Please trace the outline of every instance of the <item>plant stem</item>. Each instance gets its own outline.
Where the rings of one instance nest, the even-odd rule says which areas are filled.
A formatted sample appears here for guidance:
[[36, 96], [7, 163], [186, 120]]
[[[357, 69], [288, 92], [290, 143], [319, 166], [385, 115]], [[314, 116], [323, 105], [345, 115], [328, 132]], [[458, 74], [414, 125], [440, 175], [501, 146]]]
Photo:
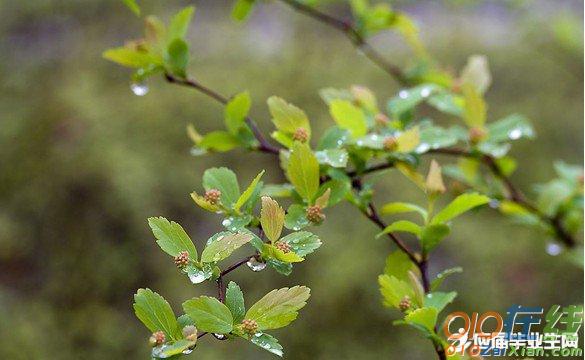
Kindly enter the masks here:
[[349, 38], [353, 45], [360, 51], [370, 60], [380, 68], [386, 72], [402, 85], [408, 85], [409, 82], [406, 76], [398, 66], [388, 61], [377, 51], [373, 48], [361, 34], [351, 23], [324, 13], [313, 7], [302, 3], [297, 0], [280, 0], [299, 12], [311, 17], [324, 24], [334, 28], [340, 31]]
[[[188, 87], [195, 89], [225, 106], [229, 102], [228, 98], [211, 89], [192, 79], [180, 78], [174, 76], [166, 72], [165, 78], [168, 82]], [[259, 144], [258, 150], [268, 153], [277, 154], [279, 153], [279, 149], [271, 144], [263, 135], [257, 125], [256, 122], [249, 117], [245, 117], [245, 122], [251, 130]]]

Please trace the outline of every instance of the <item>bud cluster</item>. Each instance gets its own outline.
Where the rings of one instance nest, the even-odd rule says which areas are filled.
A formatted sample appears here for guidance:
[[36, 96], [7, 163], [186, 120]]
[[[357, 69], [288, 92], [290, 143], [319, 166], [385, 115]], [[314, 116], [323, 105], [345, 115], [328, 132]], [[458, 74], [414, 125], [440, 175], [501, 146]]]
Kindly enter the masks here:
[[165, 334], [161, 331], [156, 331], [158, 332], [153, 333], [149, 339], [149, 344], [153, 347], [161, 345], [165, 342], [166, 338]]
[[219, 203], [221, 195], [221, 191], [220, 191], [216, 189], [211, 189], [207, 191], [206, 190], [204, 197], [207, 202], [213, 205], [217, 205]]
[[297, 128], [293, 135], [293, 140], [302, 142], [303, 143], [307, 142], [309, 137], [308, 131], [304, 128], [300, 127], [301, 128]]
[[242, 324], [242, 328], [244, 331], [245, 332], [249, 334], [253, 334], [257, 332], [258, 330], [258, 325], [256, 321], [251, 319], [244, 319], [241, 324]]
[[307, 219], [311, 222], [315, 224], [319, 224], [325, 220], [325, 216], [322, 211], [322, 208], [318, 205], [315, 205], [307, 207], [306, 214]]
[[285, 253], [291, 252], [291, 247], [288, 243], [280, 241], [279, 241], [274, 244], [276, 248], [277, 248]]
[[182, 268], [189, 264], [189, 253], [186, 251], [181, 251], [174, 259], [175, 265], [180, 268]]

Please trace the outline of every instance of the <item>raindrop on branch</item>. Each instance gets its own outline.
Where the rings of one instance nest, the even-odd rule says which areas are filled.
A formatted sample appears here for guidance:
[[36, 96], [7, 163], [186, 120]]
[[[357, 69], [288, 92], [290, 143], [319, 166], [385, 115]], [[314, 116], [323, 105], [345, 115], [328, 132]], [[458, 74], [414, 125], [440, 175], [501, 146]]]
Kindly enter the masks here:
[[546, 251], [549, 255], [554, 256], [560, 255], [559, 254], [563, 251], [562, 246], [554, 242], [549, 242], [546, 246]]
[[252, 271], [257, 272], [261, 271], [266, 268], [266, 263], [258, 261], [255, 257], [253, 257], [249, 260], [247, 261], [247, 265]]
[[147, 94], [149, 90], [149, 86], [142, 82], [138, 82], [140, 83], [131, 83], [130, 87], [133, 93], [137, 96], [143, 96]]

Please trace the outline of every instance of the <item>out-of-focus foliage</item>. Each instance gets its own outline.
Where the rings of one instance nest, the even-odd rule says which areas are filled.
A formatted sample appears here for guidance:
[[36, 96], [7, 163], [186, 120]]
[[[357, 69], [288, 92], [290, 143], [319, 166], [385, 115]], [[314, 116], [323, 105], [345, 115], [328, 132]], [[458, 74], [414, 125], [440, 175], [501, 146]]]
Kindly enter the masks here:
[[[65, 2], [3, 2], [0, 25], [5, 56], [1, 59], [3, 124], [0, 130], [0, 268], [0, 330], [3, 340], [0, 354], [7, 358], [70, 359], [145, 358], [144, 332], [128, 310], [135, 287], [151, 286], [166, 295], [174, 309], [180, 309], [180, 300], [203, 294], [185, 286], [182, 278], [168, 281], [176, 271], [164, 255], [157, 253], [144, 218], [163, 213], [183, 224], [200, 250], [209, 234], [220, 230], [194, 207], [186, 194], [199, 187], [200, 173], [212, 164], [228, 165], [250, 180], [263, 168], [275, 175], [272, 164], [260, 155], [233, 153], [194, 160], [186, 150], [192, 143], [184, 134], [189, 122], [202, 130], [216, 129], [223, 120], [216, 106], [197, 94], [154, 82], [147, 98], [136, 98], [122, 82], [126, 74], [99, 59], [99, 49], [117, 45], [120, 38], [141, 37], [135, 30], [141, 25], [117, 2]], [[419, 4], [408, 10], [420, 25], [422, 35], [431, 38], [429, 50], [444, 63], [463, 67], [469, 53], [486, 53], [490, 58], [494, 79], [487, 95], [494, 120], [518, 110], [532, 118], [539, 142], [525, 142], [513, 151], [523, 160], [522, 172], [513, 175], [522, 184], [550, 181], [551, 161], [562, 157], [570, 163], [582, 163], [582, 41], [582, 20], [570, 14], [583, 12], [580, 3], [566, 2], [551, 11], [546, 0], [510, 9], [493, 2], [457, 8]], [[341, 88], [359, 82], [389, 97], [396, 93], [386, 76], [355, 54], [342, 37], [275, 4], [251, 14], [246, 29], [228, 21], [231, 3], [201, 4], [197, 10], [208, 14], [186, 36], [196, 49], [197, 64], [190, 67], [196, 75], [228, 94], [250, 88], [253, 114], [268, 124], [270, 115], [264, 106], [255, 106], [279, 88], [280, 95], [313, 115], [314, 133], [322, 133], [328, 114], [315, 94], [325, 84]], [[278, 333], [291, 358], [378, 358], [382, 355], [426, 359], [432, 350], [413, 346], [421, 341], [412, 333], [387, 330], [392, 319], [377, 302], [378, 292], [374, 280], [384, 267], [384, 260], [375, 255], [390, 250], [386, 242], [373, 240], [376, 230], [355, 217], [349, 209], [340, 208], [329, 225], [318, 230], [320, 237], [331, 239], [314, 257], [320, 271], [298, 270], [293, 277], [312, 288], [315, 301], [291, 332]], [[446, 280], [462, 290], [452, 309], [473, 310], [502, 310], [513, 302], [543, 304], [581, 302], [582, 275], [571, 266], [541, 252], [546, 243], [526, 229], [516, 228], [488, 215], [481, 219], [468, 218], [455, 229], [431, 272], [460, 263], [467, 272]], [[418, 193], [409, 183], [399, 181], [378, 188], [385, 198], [411, 198]], [[266, 290], [253, 286], [256, 279], [243, 274], [234, 276], [240, 286], [258, 300]], [[410, 58], [397, 41], [381, 36], [378, 40], [398, 61]], [[220, 345], [199, 348], [202, 357], [221, 358], [233, 353], [232, 345]], [[150, 1], [140, 4], [149, 13], [172, 14], [168, 3]], [[262, 273], [262, 281], [274, 287], [286, 286], [278, 277]], [[264, 356], [254, 349], [237, 352], [241, 358]], [[545, 194], [550, 182], [530, 195]], [[268, 178], [267, 183], [283, 182], [283, 178]], [[409, 2], [400, 2], [392, 8], [408, 7]]]

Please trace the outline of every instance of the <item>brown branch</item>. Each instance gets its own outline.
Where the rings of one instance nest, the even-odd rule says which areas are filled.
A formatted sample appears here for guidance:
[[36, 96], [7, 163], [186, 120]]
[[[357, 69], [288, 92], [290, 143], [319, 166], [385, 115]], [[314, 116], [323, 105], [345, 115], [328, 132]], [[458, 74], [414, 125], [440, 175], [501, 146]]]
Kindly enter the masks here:
[[359, 50], [370, 60], [380, 68], [386, 72], [402, 85], [408, 85], [408, 79], [402, 70], [396, 65], [387, 60], [376, 50], [372, 47], [358, 30], [350, 23], [327, 14], [311, 6], [302, 3], [296, 0], [280, 0], [284, 3], [290, 6], [301, 13], [313, 18], [322, 23], [338, 30], [348, 37], [354, 46]]
[[[192, 79], [185, 79], [176, 77], [166, 72], [165, 78], [168, 82], [195, 89], [220, 103], [225, 106], [229, 102], [229, 98], [226, 97]], [[258, 150], [268, 153], [275, 154], [279, 154], [279, 149], [271, 144], [264, 136], [259, 129], [256, 123], [250, 117], [246, 117], [245, 122], [251, 130], [259, 144]]]

